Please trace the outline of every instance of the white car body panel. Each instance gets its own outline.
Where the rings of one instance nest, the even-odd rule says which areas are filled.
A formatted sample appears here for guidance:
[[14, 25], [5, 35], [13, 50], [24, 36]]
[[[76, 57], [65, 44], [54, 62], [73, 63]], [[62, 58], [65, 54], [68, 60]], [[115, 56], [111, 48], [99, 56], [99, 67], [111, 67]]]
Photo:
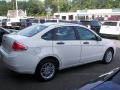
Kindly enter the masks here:
[[[91, 61], [93, 61], [96, 60], [94, 61], [98, 60], [102, 60], [102, 56], [104, 55], [103, 51], [104, 53], [104, 46], [102, 42], [100, 41], [91, 41], [87, 40], [85, 41], [81, 41], [82, 49], [81, 58], [81, 62], [84, 62], [82, 63], [86, 62], [85, 63]], [[87, 42], [90, 44], [86, 44], [86, 45], [82, 43]]]
[[[75, 40], [71, 41], [73, 40], [69, 41], [53, 41], [53, 53], [57, 55], [58, 55], [61, 60], [62, 64], [62, 67], [60, 68], [64, 68], [72, 66], [79, 65], [80, 63], [80, 58], [81, 60], [80, 56], [81, 52], [80, 41], [79, 40], [77, 41], [73, 41]], [[58, 43], [61, 42], [66, 43], [64, 45], [60, 45], [56, 44]]]
[[[42, 24], [44, 25], [48, 25], [49, 27], [42, 31], [32, 37], [28, 37], [17, 35], [7, 35], [3, 37], [3, 41], [1, 49], [2, 60], [5, 62], [8, 67], [14, 71], [21, 73], [25, 73], [34, 74], [37, 66], [40, 61], [47, 57], [52, 56], [58, 59], [59, 63], [60, 63], [59, 68], [60, 70], [66, 68], [74, 66], [91, 62], [95, 61], [102, 60], [103, 57], [106, 50], [110, 47], [112, 47], [114, 50], [115, 53], [116, 48], [113, 42], [109, 40], [105, 39], [102, 39], [102, 41], [90, 41], [89, 39], [89, 45], [84, 45], [82, 40], [77, 40], [71, 41], [73, 40], [67, 41], [62, 41], [62, 42], [66, 43], [63, 45], [59, 45], [56, 43], [61, 42], [61, 41], [50, 41], [42, 39], [41, 36], [43, 35], [50, 30], [56, 27], [65, 26], [79, 26], [81, 25], [71, 24], [66, 24], [62, 23], [64, 24]], [[13, 51], [11, 48], [14, 41], [24, 44], [27, 48], [27, 50], [25, 51]], [[80, 26], [83, 27], [85, 26]]]

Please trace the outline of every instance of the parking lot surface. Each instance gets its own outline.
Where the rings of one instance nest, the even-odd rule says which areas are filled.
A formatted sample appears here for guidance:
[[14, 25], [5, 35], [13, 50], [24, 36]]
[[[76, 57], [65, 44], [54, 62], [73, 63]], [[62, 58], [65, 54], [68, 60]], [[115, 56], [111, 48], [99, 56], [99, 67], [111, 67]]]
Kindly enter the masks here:
[[117, 47], [117, 50], [116, 55], [112, 63], [106, 65], [99, 62], [97, 62], [80, 66], [64, 70], [58, 72], [54, 79], [52, 81], [46, 82], [40, 82], [38, 81], [31, 75], [18, 74], [11, 71], [6, 68], [1, 60], [0, 61], [0, 90], [74, 90], [78, 88], [83, 84], [88, 81], [94, 79], [100, 75], [109, 71], [112, 69], [113, 69], [120, 66], [120, 48], [120, 41], [116, 40], [113, 40], [115, 43]]

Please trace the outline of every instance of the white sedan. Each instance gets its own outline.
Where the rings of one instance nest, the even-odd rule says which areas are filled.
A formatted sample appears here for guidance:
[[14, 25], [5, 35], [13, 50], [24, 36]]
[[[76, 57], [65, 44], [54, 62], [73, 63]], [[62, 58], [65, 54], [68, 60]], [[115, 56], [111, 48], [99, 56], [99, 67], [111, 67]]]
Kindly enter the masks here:
[[35, 74], [39, 80], [47, 81], [51, 79], [55, 76], [56, 71], [59, 70], [66, 68], [75, 66], [88, 63], [97, 61], [101, 61], [106, 64], [111, 62], [115, 54], [116, 48], [114, 44], [111, 40], [104, 39], [91, 30], [81, 25], [74, 24], [70, 23], [44, 23], [46, 24], [39, 25], [35, 25], [27, 28], [15, 34], [11, 34], [3, 36], [3, 43], [2, 41], [1, 51], [2, 59], [8, 68], [14, 71], [21, 73]]

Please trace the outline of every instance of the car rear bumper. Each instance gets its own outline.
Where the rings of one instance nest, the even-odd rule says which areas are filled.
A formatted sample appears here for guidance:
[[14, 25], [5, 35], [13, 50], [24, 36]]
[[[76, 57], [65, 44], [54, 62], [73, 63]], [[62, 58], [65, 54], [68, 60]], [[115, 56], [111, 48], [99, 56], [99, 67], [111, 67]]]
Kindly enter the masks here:
[[[29, 57], [28, 59], [26, 58], [24, 59], [20, 56], [22, 55], [16, 54], [10, 54], [6, 53], [2, 48], [0, 50], [1, 58], [7, 68], [11, 70], [19, 73], [30, 74], [34, 74], [35, 72], [36, 65], [34, 63], [30, 62], [33, 58], [34, 57]], [[27, 60], [30, 59], [31, 58], [31, 60]]]

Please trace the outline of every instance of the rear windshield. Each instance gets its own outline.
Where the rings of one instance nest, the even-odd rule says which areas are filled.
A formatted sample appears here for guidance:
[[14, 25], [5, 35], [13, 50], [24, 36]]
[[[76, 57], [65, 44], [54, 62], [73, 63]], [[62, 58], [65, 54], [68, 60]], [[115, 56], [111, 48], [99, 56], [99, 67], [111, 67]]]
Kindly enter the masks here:
[[103, 25], [110, 26], [117, 26], [117, 22], [104, 22]]
[[49, 26], [39, 25], [33, 25], [35, 26], [31, 26], [22, 30], [17, 33], [17, 34], [22, 36], [31, 37], [40, 32], [48, 27]]

